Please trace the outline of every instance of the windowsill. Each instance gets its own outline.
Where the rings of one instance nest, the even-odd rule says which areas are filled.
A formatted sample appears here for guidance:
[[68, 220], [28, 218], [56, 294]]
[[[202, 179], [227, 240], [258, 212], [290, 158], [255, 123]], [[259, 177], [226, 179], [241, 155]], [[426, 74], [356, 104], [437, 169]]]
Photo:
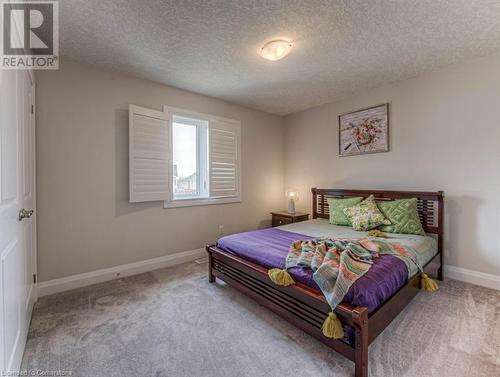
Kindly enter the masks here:
[[241, 202], [241, 197], [227, 197], [225, 198], [211, 198], [189, 199], [179, 199], [171, 201], [164, 201], [164, 209], [174, 208], [178, 208], [196, 206], [201, 206], [219, 204], [237, 203]]

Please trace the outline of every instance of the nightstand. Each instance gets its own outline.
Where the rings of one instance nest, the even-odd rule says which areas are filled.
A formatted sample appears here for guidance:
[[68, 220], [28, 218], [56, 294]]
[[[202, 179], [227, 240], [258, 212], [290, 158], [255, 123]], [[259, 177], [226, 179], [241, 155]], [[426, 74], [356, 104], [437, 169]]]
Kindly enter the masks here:
[[275, 212], [271, 212], [272, 218], [272, 226], [274, 227], [289, 224], [309, 220], [309, 214], [301, 212], [296, 212], [293, 214], [291, 214], [286, 211], [279, 211]]

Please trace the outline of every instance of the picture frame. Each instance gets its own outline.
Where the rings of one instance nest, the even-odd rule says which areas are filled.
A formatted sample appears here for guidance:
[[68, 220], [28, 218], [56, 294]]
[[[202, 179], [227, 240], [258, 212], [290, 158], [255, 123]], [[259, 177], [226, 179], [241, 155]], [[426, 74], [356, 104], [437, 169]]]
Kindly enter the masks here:
[[389, 129], [390, 122], [389, 109], [389, 103], [383, 104], [374, 106], [342, 114], [338, 118], [338, 142], [339, 148], [338, 152], [340, 157], [368, 154], [390, 152], [389, 142], [390, 138]]

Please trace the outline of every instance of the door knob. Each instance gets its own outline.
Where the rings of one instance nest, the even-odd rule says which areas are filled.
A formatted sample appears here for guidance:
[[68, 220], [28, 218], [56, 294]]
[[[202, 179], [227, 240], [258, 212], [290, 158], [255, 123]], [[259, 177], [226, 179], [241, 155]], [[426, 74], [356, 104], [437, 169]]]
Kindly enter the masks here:
[[34, 211], [35, 210], [27, 210], [23, 208], [19, 212], [19, 221], [21, 221], [25, 218], [29, 218], [33, 215]]

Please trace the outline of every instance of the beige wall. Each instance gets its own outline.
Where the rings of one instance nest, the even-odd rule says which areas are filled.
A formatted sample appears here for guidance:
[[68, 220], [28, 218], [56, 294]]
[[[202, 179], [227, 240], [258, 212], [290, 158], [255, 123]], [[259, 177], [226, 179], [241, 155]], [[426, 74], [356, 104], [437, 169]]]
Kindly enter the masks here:
[[[63, 59], [60, 71], [38, 71], [37, 76], [37, 118], [38, 266], [39, 280], [43, 281], [202, 247], [216, 239], [219, 224], [224, 224], [226, 234], [267, 225], [270, 210], [282, 208], [283, 202], [283, 118], [247, 109], [214, 99], [143, 80], [99, 70]], [[163, 209], [163, 202], [128, 204], [128, 107], [129, 103], [161, 110], [163, 104], [240, 120], [242, 124], [242, 161], [243, 203], [172, 209]]]
[[[283, 118], [247, 109], [200, 95], [63, 60], [59, 71], [38, 71], [37, 79], [38, 272], [42, 281], [198, 248], [216, 239], [220, 223], [228, 233], [269, 225], [269, 210], [283, 208], [283, 188], [298, 188], [301, 193], [300, 207], [310, 209], [310, 187], [421, 190], [444, 190], [446, 194], [446, 263], [455, 266], [500, 275], [500, 256], [495, 235], [500, 229], [500, 171], [500, 119], [497, 114], [500, 103], [500, 55], [465, 63], [367, 92], [351, 99], [318, 107]], [[165, 104], [242, 120], [243, 176], [243, 203], [233, 204], [163, 210], [162, 202], [128, 204], [128, 103], [159, 109]], [[337, 154], [337, 116], [342, 113], [385, 102], [391, 102], [391, 153], [339, 158]]]
[[[500, 253], [498, 243], [500, 228], [500, 55], [469, 62], [367, 92], [351, 99], [322, 106], [288, 116], [285, 120], [285, 187], [299, 188], [309, 208], [311, 199], [310, 187], [411, 190], [445, 190], [445, 206], [445, 264], [500, 275]], [[342, 113], [379, 104], [391, 102], [391, 151], [386, 153], [338, 158], [337, 117]]]

